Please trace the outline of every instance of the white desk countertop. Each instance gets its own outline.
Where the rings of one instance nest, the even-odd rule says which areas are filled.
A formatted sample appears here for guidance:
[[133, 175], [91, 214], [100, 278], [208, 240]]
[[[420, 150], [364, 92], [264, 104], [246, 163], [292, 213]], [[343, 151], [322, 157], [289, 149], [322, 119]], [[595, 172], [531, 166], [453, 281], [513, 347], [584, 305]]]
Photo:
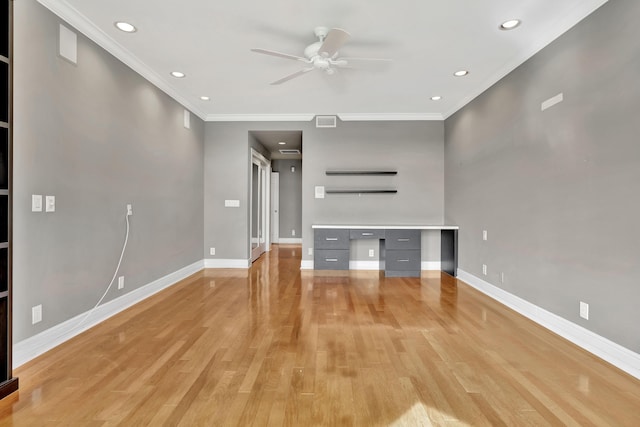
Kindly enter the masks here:
[[457, 230], [460, 228], [455, 225], [429, 225], [421, 224], [391, 225], [357, 225], [333, 224], [329, 225], [325, 224], [313, 224], [311, 229], [405, 229], [436, 230]]

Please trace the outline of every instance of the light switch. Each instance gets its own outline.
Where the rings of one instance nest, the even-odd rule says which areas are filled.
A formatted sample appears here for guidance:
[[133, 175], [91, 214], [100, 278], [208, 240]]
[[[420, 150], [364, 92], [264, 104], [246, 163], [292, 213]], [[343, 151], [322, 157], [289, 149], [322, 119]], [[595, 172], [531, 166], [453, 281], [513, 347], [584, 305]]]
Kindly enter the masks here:
[[55, 212], [55, 196], [46, 196], [46, 212]]
[[317, 199], [321, 199], [325, 197], [325, 187], [323, 186], [315, 186], [315, 198]]
[[225, 200], [225, 207], [240, 207], [240, 201], [238, 200]]
[[42, 195], [32, 195], [32, 212], [42, 212]]

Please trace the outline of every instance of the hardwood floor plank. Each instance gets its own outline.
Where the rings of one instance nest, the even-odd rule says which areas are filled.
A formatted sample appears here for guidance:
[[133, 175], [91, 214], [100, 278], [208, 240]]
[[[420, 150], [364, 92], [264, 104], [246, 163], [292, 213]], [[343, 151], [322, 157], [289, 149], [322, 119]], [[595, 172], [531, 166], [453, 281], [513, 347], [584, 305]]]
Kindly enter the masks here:
[[342, 426], [530, 426], [555, 425], [640, 426], [640, 382], [448, 275], [424, 271], [421, 278], [386, 278], [377, 271], [330, 272], [300, 271], [300, 247], [281, 245], [264, 255], [247, 270], [204, 270], [128, 309], [15, 370], [22, 384], [19, 392], [0, 401], [0, 426], [67, 425], [95, 426], [168, 425], [193, 426]]

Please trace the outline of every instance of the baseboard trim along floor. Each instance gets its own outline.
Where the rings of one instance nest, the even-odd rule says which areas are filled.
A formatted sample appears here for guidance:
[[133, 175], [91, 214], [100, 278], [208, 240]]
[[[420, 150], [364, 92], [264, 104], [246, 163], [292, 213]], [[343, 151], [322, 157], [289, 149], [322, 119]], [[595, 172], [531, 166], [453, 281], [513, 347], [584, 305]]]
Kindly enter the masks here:
[[147, 298], [200, 271], [205, 267], [203, 261], [201, 260], [134, 290], [122, 296], [98, 306], [95, 310], [85, 312], [22, 341], [15, 343], [13, 349], [13, 367], [16, 368], [111, 317]]
[[458, 269], [458, 278], [472, 287], [544, 327], [633, 376], [640, 379], [640, 355], [585, 328], [550, 312], [481, 279], [463, 270]]

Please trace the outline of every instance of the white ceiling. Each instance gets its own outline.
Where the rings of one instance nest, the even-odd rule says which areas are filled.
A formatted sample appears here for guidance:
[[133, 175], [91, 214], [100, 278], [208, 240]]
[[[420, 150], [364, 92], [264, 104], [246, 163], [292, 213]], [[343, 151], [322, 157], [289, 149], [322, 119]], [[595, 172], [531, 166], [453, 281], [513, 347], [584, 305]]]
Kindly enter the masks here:
[[[446, 118], [600, 6], [607, 0], [406, 0], [400, 1], [378, 0], [185, 0], [37, 0], [205, 120], [310, 120], [314, 114], [338, 114], [343, 120], [374, 119], [436, 120]], [[351, 33], [352, 37], [340, 52], [340, 56], [393, 58], [393, 64], [384, 71], [343, 70], [337, 75], [329, 76], [317, 70], [278, 86], [268, 84], [301, 68], [302, 63], [250, 52], [250, 48], [263, 48], [302, 56], [304, 47], [316, 41], [313, 31], [316, 26], [339, 27]], [[113, 27], [117, 20], [129, 21], [139, 29], [136, 33], [126, 34]], [[504, 20], [519, 18], [523, 24], [513, 31], [501, 31], [498, 27]], [[187, 73], [187, 78], [177, 80], [168, 74], [175, 69]], [[454, 77], [453, 72], [460, 69], [470, 70], [468, 77]], [[443, 96], [441, 101], [430, 101], [433, 95]], [[202, 95], [210, 96], [210, 102], [199, 100]], [[541, 94], [542, 101], [553, 94]]]

